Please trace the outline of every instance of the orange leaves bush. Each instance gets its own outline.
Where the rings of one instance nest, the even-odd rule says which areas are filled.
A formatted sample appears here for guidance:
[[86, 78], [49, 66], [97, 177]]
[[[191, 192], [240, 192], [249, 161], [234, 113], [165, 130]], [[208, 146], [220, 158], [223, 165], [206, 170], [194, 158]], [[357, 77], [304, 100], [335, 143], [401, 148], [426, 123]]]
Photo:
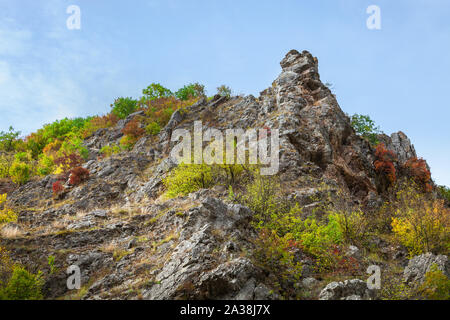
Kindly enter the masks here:
[[145, 134], [145, 129], [140, 127], [140, 124], [138, 120], [136, 119], [134, 119], [127, 123], [127, 125], [122, 129], [122, 133], [127, 136], [130, 136], [137, 139], [138, 138]]
[[136, 119], [134, 119], [127, 123], [127, 124], [121, 131], [124, 135], [121, 140], [120, 144], [122, 148], [127, 150], [131, 150], [134, 145], [145, 132], [145, 129], [140, 127], [140, 122]]
[[432, 187], [430, 183], [431, 179], [431, 174], [428, 169], [426, 161], [424, 159], [412, 158], [407, 160], [403, 167], [406, 171], [406, 175], [413, 179], [417, 183], [422, 186], [423, 186], [426, 192], [432, 192]]
[[119, 119], [115, 114], [111, 113], [108, 114], [103, 116], [96, 116], [91, 119], [84, 127], [81, 133], [83, 138], [87, 138], [88, 137], [96, 131], [103, 128], [109, 128], [115, 125], [116, 125], [119, 120]]
[[76, 167], [70, 171], [69, 184], [73, 186], [79, 185], [81, 183], [89, 178], [89, 171], [86, 169], [82, 167]]
[[375, 155], [377, 159], [374, 163], [375, 169], [377, 172], [386, 175], [391, 184], [395, 183], [396, 179], [396, 170], [393, 162], [398, 160], [394, 152], [390, 150], [387, 150], [384, 144], [380, 143], [376, 149]]

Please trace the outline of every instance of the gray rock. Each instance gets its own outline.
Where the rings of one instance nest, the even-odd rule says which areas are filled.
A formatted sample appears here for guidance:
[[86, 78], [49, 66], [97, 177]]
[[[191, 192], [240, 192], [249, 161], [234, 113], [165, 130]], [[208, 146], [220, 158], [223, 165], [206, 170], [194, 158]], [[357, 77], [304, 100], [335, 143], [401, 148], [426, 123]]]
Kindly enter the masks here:
[[391, 136], [391, 144], [387, 147], [390, 147], [396, 154], [400, 163], [404, 163], [405, 162], [409, 159], [415, 157], [417, 157], [414, 145], [412, 145], [410, 140], [404, 133], [400, 131], [401, 132], [393, 133]]
[[268, 300], [270, 299], [272, 295], [271, 291], [267, 286], [263, 284], [259, 284], [259, 285], [255, 287], [254, 294], [254, 299], [257, 300]]
[[309, 277], [304, 279], [303, 279], [301, 283], [303, 288], [305, 288], [309, 290], [313, 289], [318, 283], [318, 280], [314, 279], [316, 278]]
[[344, 298], [341, 298], [341, 300], [364, 300], [360, 297], [362, 296], [356, 295], [352, 295]]
[[367, 283], [361, 280], [357, 279], [353, 279], [351, 280], [347, 280], [343, 282], [333, 282], [329, 284], [321, 291], [319, 296], [319, 300], [338, 300], [350, 298], [356, 296], [358, 296], [365, 300], [371, 300], [374, 296], [374, 292], [367, 287]]
[[93, 211], [87, 214], [87, 216], [92, 216], [98, 218], [106, 218], [108, 213], [108, 211], [106, 210], [97, 210]]
[[130, 249], [134, 247], [137, 243], [137, 242], [136, 238], [133, 238], [133, 239], [129, 241], [127, 245], [127, 249]]
[[93, 227], [96, 224], [90, 220], [81, 220], [68, 225], [67, 228], [69, 230], [74, 230], [85, 229]]
[[347, 248], [347, 249], [345, 253], [346, 256], [355, 258], [356, 259], [360, 259], [361, 257], [361, 253], [358, 247], [351, 245]]
[[447, 256], [443, 255], [435, 255], [431, 253], [428, 253], [413, 257], [409, 262], [407, 267], [404, 270], [404, 280], [408, 283], [421, 284], [425, 279], [425, 275], [430, 269], [433, 264], [436, 264], [440, 270], [444, 272], [447, 277], [450, 277], [450, 262]]
[[[216, 237], [216, 232], [230, 235], [237, 247], [247, 247], [251, 245], [247, 242], [250, 234], [246, 229], [252, 213], [249, 209], [240, 205], [227, 204], [218, 199], [208, 197], [202, 200], [202, 205], [191, 209], [187, 213], [187, 218], [181, 228], [178, 245], [173, 249], [172, 255], [155, 277], [156, 284], [142, 294], [147, 299], [171, 299], [177, 297], [180, 293], [179, 288], [183, 288], [186, 284], [191, 283], [194, 287], [189, 293], [189, 298], [225, 298], [234, 299], [238, 297], [252, 298], [256, 284], [255, 280], [259, 273], [258, 269], [247, 259], [241, 258], [233, 258], [233, 253], [224, 248], [228, 245], [224, 242], [220, 255], [214, 255], [215, 248], [219, 249]], [[213, 261], [212, 256], [217, 256]], [[218, 267], [212, 267], [218, 263]]]

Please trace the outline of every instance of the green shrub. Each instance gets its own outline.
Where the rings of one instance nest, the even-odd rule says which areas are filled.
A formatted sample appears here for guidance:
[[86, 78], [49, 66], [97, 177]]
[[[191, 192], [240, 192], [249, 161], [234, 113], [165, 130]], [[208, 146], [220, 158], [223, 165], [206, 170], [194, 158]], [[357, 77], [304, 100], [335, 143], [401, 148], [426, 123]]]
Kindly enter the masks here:
[[52, 255], [48, 257], [48, 264], [50, 268], [50, 274], [55, 274], [53, 273], [57, 272], [57, 269], [55, 265], [55, 256]]
[[306, 250], [308, 252], [317, 257], [321, 257], [325, 253], [334, 245], [342, 244], [344, 238], [339, 224], [337, 215], [329, 214], [327, 223], [323, 223], [311, 216], [304, 220], [299, 233], [296, 234], [296, 238], [300, 241]]
[[217, 88], [217, 94], [221, 95], [219, 96], [231, 97], [232, 93], [232, 92], [231, 88], [225, 85], [221, 85], [221, 86]]
[[4, 288], [0, 289], [0, 298], [7, 300], [40, 300], [44, 298], [41, 292], [43, 283], [42, 273], [33, 274], [29, 272], [23, 267], [19, 266], [15, 266], [13, 269], [12, 275], [7, 284]]
[[158, 83], [152, 83], [152, 84], [147, 87], [147, 88], [143, 90], [143, 97], [140, 102], [146, 101], [150, 101], [162, 98], [167, 98], [173, 96], [173, 93], [168, 89], [164, 87]]
[[9, 176], [9, 171], [11, 166], [14, 161], [14, 157], [11, 155], [5, 154], [7, 155], [1, 155], [0, 158], [0, 178], [8, 178]]
[[124, 150], [130, 151], [131, 150], [132, 150], [137, 141], [137, 138], [133, 136], [129, 135], [126, 135], [122, 137], [119, 143], [120, 143], [120, 147]]
[[143, 122], [148, 125], [155, 121], [158, 125], [162, 128], [168, 123], [172, 115], [175, 111], [180, 109], [183, 113], [187, 107], [195, 103], [196, 99], [189, 100], [185, 101], [181, 101], [173, 96], [168, 97], [155, 99], [146, 101], [144, 97], [141, 102], [145, 111], [146, 116]]
[[113, 105], [112, 106], [112, 113], [116, 116], [121, 119], [125, 119], [126, 117], [136, 111], [138, 107], [137, 105], [137, 101], [129, 97], [123, 98], [125, 97], [121, 97], [117, 99], [116, 99]]
[[19, 185], [21, 185], [25, 184], [29, 180], [31, 173], [31, 169], [29, 165], [23, 162], [19, 162], [15, 161], [12, 165], [9, 171], [9, 174], [13, 182]]
[[39, 160], [37, 168], [37, 173], [41, 176], [46, 176], [52, 173], [55, 169], [55, 165], [53, 159], [44, 154], [42, 154], [39, 156]]
[[158, 135], [160, 133], [161, 129], [160, 125], [156, 122], [153, 122], [146, 126], [146, 130], [147, 134], [152, 135]]
[[1, 131], [0, 134], [0, 150], [3, 151], [10, 152], [15, 150], [18, 142], [18, 138], [20, 134], [20, 132], [19, 131], [15, 131], [13, 127], [11, 125], [8, 132]]
[[427, 199], [425, 194], [419, 193], [415, 188], [407, 188], [397, 193], [397, 201], [390, 205], [395, 206], [395, 211], [391, 225], [395, 238], [409, 250], [411, 256], [417, 255], [428, 252], [441, 253], [448, 254], [450, 247], [450, 209], [444, 206], [443, 200], [439, 200]]
[[5, 224], [3, 223], [16, 222], [17, 220], [17, 215], [14, 211], [10, 209], [5, 205], [7, 197], [7, 194], [0, 194], [0, 206], [1, 208], [3, 205], [3, 209], [0, 209], [0, 225]]
[[[237, 183], [240, 182], [241, 177], [243, 177], [243, 174], [245, 170], [242, 164], [222, 164], [218, 166], [223, 170], [223, 172], [226, 177], [226, 181], [228, 185], [232, 185]], [[225, 151], [224, 154], [225, 156]], [[224, 163], [226, 162], [225, 160]]]
[[119, 145], [115, 144], [111, 145], [107, 145], [103, 147], [100, 149], [100, 153], [104, 155], [105, 157], [109, 157], [113, 155], [113, 154], [117, 154], [121, 152], [121, 149]]
[[255, 226], [258, 228], [264, 228], [274, 220], [274, 217], [278, 216], [283, 210], [280, 199], [280, 192], [281, 188], [277, 177], [263, 176], [259, 174], [258, 168], [253, 168], [252, 173], [253, 179], [245, 187], [245, 192], [238, 197], [239, 201], [250, 208], [251, 210], [255, 212]]
[[368, 230], [368, 221], [365, 217], [363, 212], [359, 210], [355, 211], [351, 210], [352, 211], [345, 211], [332, 214], [340, 226], [339, 227], [344, 238], [347, 243], [359, 243], [364, 240]]
[[176, 98], [177, 98], [182, 101], [186, 101], [191, 99], [196, 98], [203, 96], [205, 96], [205, 92], [204, 85], [202, 85], [198, 83], [191, 83], [178, 90], [175, 94]]
[[1, 295], [2, 288], [1, 290], [1, 288], [5, 286], [11, 276], [13, 269], [14, 264], [13, 263], [10, 258], [10, 252], [4, 248], [0, 246], [0, 300], [2, 300]]
[[65, 141], [62, 144], [58, 153], [61, 156], [65, 154], [77, 154], [83, 158], [83, 159], [87, 159], [89, 155], [89, 151], [88, 150], [84, 145], [84, 141], [78, 136], [74, 134], [69, 134]]
[[279, 281], [283, 286], [283, 282], [294, 281], [298, 281], [301, 276], [303, 267], [301, 263], [296, 258], [295, 253], [300, 250], [300, 244], [293, 238], [291, 234], [287, 234], [283, 236], [279, 236], [274, 230], [262, 229], [255, 243], [255, 250], [253, 256], [257, 265], [277, 276]]
[[44, 129], [41, 129], [37, 131], [39, 132], [33, 133], [26, 138], [26, 143], [25, 141], [26, 149], [30, 151], [32, 155], [32, 157], [36, 159], [43, 151], [43, 150], [47, 144], [48, 144], [47, 139], [44, 138], [42, 133]]
[[406, 283], [403, 279], [402, 275], [397, 273], [392, 272], [390, 269], [386, 268], [384, 272], [381, 273], [381, 281], [382, 285], [380, 291], [380, 299], [392, 301], [393, 300], [411, 300], [416, 298], [417, 293], [413, 286]]
[[420, 286], [419, 291], [426, 299], [431, 300], [450, 300], [450, 279], [440, 270], [436, 264], [433, 264], [430, 269], [426, 274], [424, 283]]
[[17, 162], [30, 162], [32, 159], [31, 155], [29, 153], [25, 152], [19, 152], [15, 154], [14, 157]]
[[369, 141], [371, 145], [377, 145], [379, 142], [376, 135], [381, 133], [380, 129], [375, 124], [373, 120], [367, 115], [354, 114], [351, 118], [351, 124], [354, 129], [358, 135], [360, 135]]
[[44, 126], [43, 129], [38, 130], [38, 134], [41, 134], [47, 144], [55, 140], [64, 140], [68, 135], [73, 134], [77, 134], [85, 125], [91, 118], [79, 118], [81, 117], [72, 119], [66, 118], [58, 120]]
[[447, 205], [449, 205], [450, 207], [450, 188], [449, 188], [445, 186], [439, 186], [438, 189], [438, 191], [441, 197], [446, 201]]
[[169, 174], [163, 181], [163, 182], [167, 189], [167, 197], [173, 198], [181, 195], [185, 196], [202, 188], [207, 188], [213, 185], [212, 167], [205, 164], [187, 164], [181, 163], [179, 166], [172, 170]]
[[56, 151], [57, 153], [65, 142], [65, 149], [79, 149], [79, 153], [84, 156], [87, 150], [84, 150], [81, 145], [81, 137], [86, 125], [92, 120], [92, 116], [87, 118], [77, 118], [71, 119], [65, 118], [46, 125], [42, 128], [28, 136], [25, 143], [25, 148], [31, 155], [33, 159], [38, 159], [39, 155], [43, 153], [43, 152], [56, 156]]

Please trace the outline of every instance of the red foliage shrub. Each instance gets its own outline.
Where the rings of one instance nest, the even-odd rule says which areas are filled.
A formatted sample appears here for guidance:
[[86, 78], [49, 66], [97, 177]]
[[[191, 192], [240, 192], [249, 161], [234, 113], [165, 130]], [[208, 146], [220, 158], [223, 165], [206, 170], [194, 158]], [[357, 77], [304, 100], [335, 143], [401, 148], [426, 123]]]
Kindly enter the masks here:
[[122, 129], [122, 133], [125, 135], [130, 136], [137, 139], [138, 138], [142, 136], [145, 132], [145, 129], [140, 127], [140, 124], [138, 120], [134, 119], [133, 119]]
[[64, 170], [68, 170], [72, 168], [74, 168], [78, 166], [83, 162], [82, 158], [78, 154], [72, 153], [73, 154], [68, 154], [64, 153], [64, 155], [54, 160], [54, 163], [58, 166], [62, 166]]
[[330, 256], [334, 261], [333, 274], [337, 275], [340, 274], [350, 275], [354, 275], [358, 274], [361, 270], [361, 265], [359, 261], [355, 258], [350, 256], [345, 256], [341, 248], [337, 245], [333, 245], [329, 252]]
[[396, 181], [396, 170], [393, 162], [397, 160], [395, 153], [393, 151], [387, 150], [384, 144], [380, 143], [376, 149], [375, 155], [377, 159], [374, 163], [375, 169], [377, 173], [381, 173], [387, 176], [391, 184]]
[[404, 170], [406, 171], [406, 175], [413, 179], [417, 183], [423, 186], [426, 192], [432, 192], [432, 187], [430, 183], [431, 179], [431, 174], [428, 169], [426, 161], [423, 159], [413, 158], [409, 158], [403, 166]]
[[89, 172], [87, 169], [80, 167], [76, 167], [70, 171], [69, 184], [73, 186], [79, 185], [81, 183], [89, 178]]
[[55, 182], [54, 182], [52, 187], [54, 195], [58, 195], [59, 194], [63, 191], [64, 191], [64, 186], [63, 186], [61, 181], [57, 181]]

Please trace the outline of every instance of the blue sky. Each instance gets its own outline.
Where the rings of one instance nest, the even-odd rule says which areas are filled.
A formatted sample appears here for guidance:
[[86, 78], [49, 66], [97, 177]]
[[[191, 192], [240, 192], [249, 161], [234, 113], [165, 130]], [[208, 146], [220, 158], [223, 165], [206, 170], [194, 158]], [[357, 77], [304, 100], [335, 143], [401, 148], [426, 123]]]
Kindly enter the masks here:
[[[220, 84], [228, 84], [237, 93], [256, 95], [270, 85], [280, 72], [279, 62], [290, 49], [308, 50], [319, 59], [319, 66], [322, 80], [333, 83], [341, 108], [348, 113], [369, 114], [387, 134], [401, 130], [411, 138], [419, 155], [429, 161], [435, 182], [450, 186], [449, 101], [447, 97], [450, 87], [450, 2], [446, 0], [319, 0], [313, 1], [217, 0], [134, 0], [130, 1], [102, 0], [0, 0], [0, 130], [5, 130], [11, 125], [27, 134], [56, 119], [106, 113], [115, 97], [124, 96], [138, 97], [144, 87], [153, 82], [159, 82], [174, 90], [190, 82], [202, 82], [211, 95]], [[369, 30], [366, 26], [368, 5], [377, 5], [381, 8], [382, 30]], [[81, 10], [81, 30], [67, 30], [68, 5], [78, 5]]]

